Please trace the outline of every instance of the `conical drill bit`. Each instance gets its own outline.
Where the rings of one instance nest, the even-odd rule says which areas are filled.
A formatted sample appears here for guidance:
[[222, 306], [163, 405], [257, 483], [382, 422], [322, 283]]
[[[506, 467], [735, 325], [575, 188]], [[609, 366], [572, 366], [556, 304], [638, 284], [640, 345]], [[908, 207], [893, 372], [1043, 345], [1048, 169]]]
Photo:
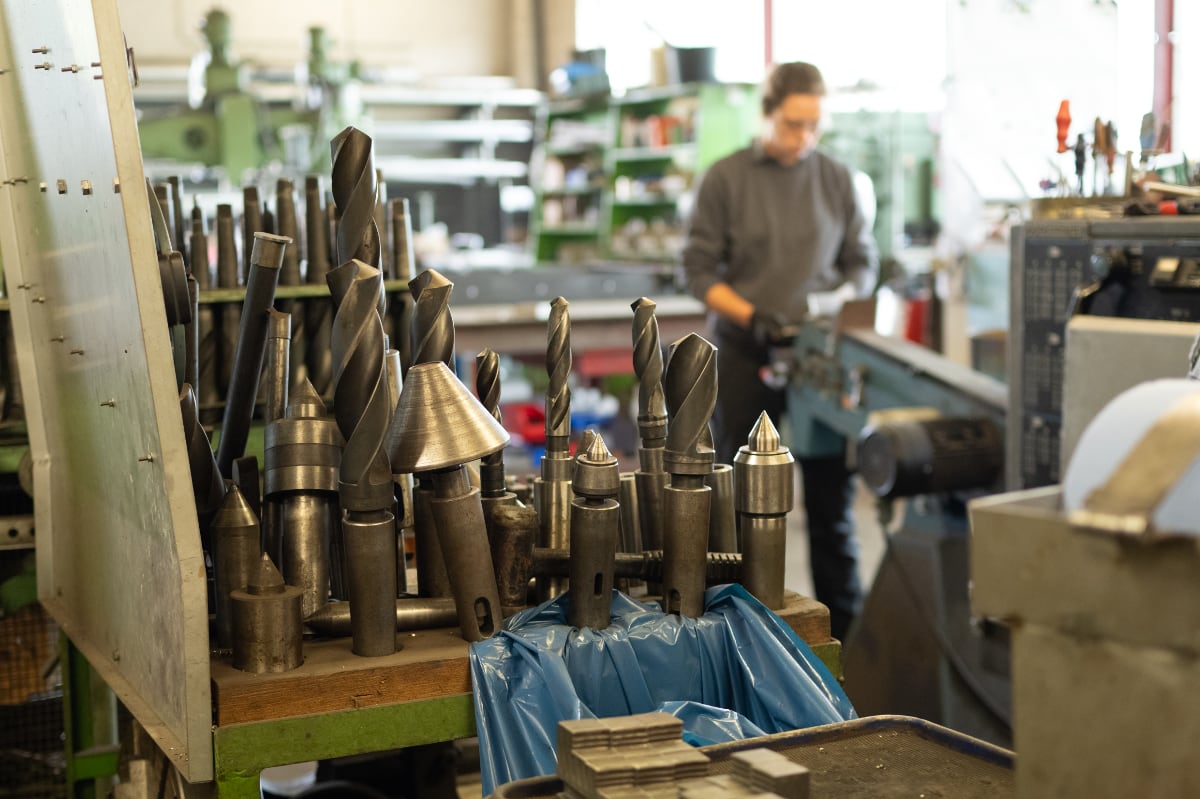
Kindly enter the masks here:
[[664, 496], [664, 551], [663, 602], [665, 612], [694, 617], [703, 614], [704, 576], [711, 506], [711, 490], [705, 483], [706, 476], [711, 473], [714, 456], [713, 443], [709, 425], [716, 398], [716, 348], [700, 336], [691, 334], [673, 344], [664, 379], [664, 391], [669, 417], [669, 424], [664, 455], [665, 468], [671, 477]]
[[[548, 328], [546, 363], [549, 380], [546, 396], [546, 449], [541, 465], [541, 476], [535, 483], [542, 528], [539, 545], [564, 549], [569, 547], [571, 518], [571, 482], [573, 467], [569, 446], [570, 422], [570, 392], [568, 381], [572, 363], [568, 302], [559, 296], [551, 304]], [[568, 588], [564, 581], [552, 579], [539, 586], [539, 593], [543, 599], [557, 596]]]
[[[307, 247], [307, 257], [305, 279], [307, 283], [325, 285], [330, 262], [329, 219], [322, 200], [323, 196], [319, 177], [307, 176], [305, 184], [305, 228]], [[307, 376], [320, 396], [327, 396], [331, 381], [332, 365], [330, 349], [330, 341], [333, 306], [328, 302], [309, 302], [306, 307], [306, 325], [310, 337], [306, 347], [306, 358]]]
[[656, 303], [644, 297], [633, 302], [633, 356], [635, 372], [639, 381], [639, 403], [638, 424], [641, 446], [638, 454], [640, 467], [635, 477], [641, 537], [643, 546], [655, 548], [662, 546], [663, 508], [663, 493], [667, 480], [663, 462], [663, 452], [667, 431], [667, 412], [662, 384], [663, 360], [657, 320], [655, 316]]
[[356, 259], [378, 269], [381, 262], [380, 234], [375, 219], [375, 208], [377, 200], [376, 172], [374, 168], [372, 138], [354, 127], [347, 127], [331, 141], [332, 164], [331, 185], [337, 216], [336, 249], [338, 262]]
[[[483, 405], [498, 423], [503, 423], [500, 408], [500, 388], [499, 355], [488, 347], [476, 356], [476, 393]], [[485, 498], [502, 496], [506, 493], [503, 456], [502, 450], [482, 458], [480, 469], [480, 484], [482, 493]]]
[[434, 269], [425, 269], [408, 283], [414, 302], [412, 340], [412, 364], [441, 361], [454, 370], [454, 328], [449, 303], [454, 284]]
[[209, 438], [201, 424], [195, 393], [190, 385], [185, 384], [180, 393], [180, 403], [183, 425], [201, 538], [203, 548], [211, 552], [209, 529], [213, 518], [220, 506], [226, 492], [226, 488], [215, 459]]

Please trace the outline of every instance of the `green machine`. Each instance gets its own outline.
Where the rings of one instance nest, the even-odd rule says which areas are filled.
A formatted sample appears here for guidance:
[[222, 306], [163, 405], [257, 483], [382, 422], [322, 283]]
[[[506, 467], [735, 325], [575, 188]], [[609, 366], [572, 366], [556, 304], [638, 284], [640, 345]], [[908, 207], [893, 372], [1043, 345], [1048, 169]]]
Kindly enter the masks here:
[[247, 67], [230, 56], [232, 25], [228, 13], [214, 9], [206, 15], [203, 30], [209, 49], [204, 75], [204, 97], [198, 108], [174, 107], [142, 117], [138, 125], [143, 155], [146, 159], [164, 159], [222, 169], [229, 180], [239, 183], [246, 171], [262, 168], [273, 162], [285, 162], [303, 170], [327, 161], [328, 153], [317, 144], [329, 141], [340, 129], [360, 119], [361, 110], [345, 87], [357, 77], [357, 65], [331, 62], [327, 57], [328, 37], [323, 27], [309, 28], [308, 89], [304, 96], [278, 102], [256, 96], [248, 90]]

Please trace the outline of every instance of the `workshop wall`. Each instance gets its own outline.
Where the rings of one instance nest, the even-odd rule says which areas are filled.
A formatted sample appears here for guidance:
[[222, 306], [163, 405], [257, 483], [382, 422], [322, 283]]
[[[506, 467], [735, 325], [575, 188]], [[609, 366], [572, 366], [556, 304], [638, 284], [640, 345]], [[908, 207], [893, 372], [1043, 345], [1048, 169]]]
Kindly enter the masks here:
[[474, 75], [512, 75], [521, 86], [537, 87], [533, 24], [534, 8], [540, 6], [547, 45], [545, 73], [566, 59], [574, 42], [574, 3], [567, 0], [487, 0], [439, 0], [435, 3], [379, 0], [291, 0], [283, 14], [279, 5], [271, 2], [222, 3], [215, 0], [116, 0], [127, 39], [142, 64], [184, 64], [207, 48], [200, 27], [206, 12], [221, 6], [231, 15], [234, 58], [285, 67], [304, 61], [307, 53], [307, 28], [318, 24], [326, 27], [332, 43], [331, 58], [336, 61], [358, 59], [366, 66], [414, 71], [414, 78]]

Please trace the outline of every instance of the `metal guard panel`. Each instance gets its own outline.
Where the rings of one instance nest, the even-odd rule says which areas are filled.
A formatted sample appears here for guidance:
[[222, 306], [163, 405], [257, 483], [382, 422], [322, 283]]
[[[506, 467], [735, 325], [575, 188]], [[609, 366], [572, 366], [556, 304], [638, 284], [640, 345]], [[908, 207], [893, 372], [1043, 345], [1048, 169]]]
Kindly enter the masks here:
[[213, 778], [205, 574], [183, 435], [169, 334], [154, 248], [124, 44], [114, 0], [3, 0], [0, 26], [0, 194], [0, 254], [4, 263], [35, 468], [39, 594], [52, 614], [190, 782]]

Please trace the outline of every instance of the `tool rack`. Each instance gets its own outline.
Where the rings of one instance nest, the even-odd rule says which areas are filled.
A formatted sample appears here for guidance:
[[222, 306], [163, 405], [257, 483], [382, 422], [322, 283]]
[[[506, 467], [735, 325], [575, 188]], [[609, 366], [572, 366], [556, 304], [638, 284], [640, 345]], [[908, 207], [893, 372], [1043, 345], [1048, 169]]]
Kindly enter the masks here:
[[[0, 252], [5, 268], [34, 462], [39, 598], [80, 652], [138, 720], [179, 773], [198, 790], [210, 780], [220, 797], [258, 797], [258, 773], [266, 767], [458, 739], [475, 734], [466, 644], [453, 629], [405, 634], [402, 650], [385, 658], [352, 656], [347, 639], [305, 645], [305, 665], [284, 675], [246, 675], [210, 653], [204, 566], [179, 407], [173, 353], [157, 262], [131, 94], [133, 57], [124, 44], [114, 0], [3, 0], [0, 12], [0, 191]], [[838, 643], [829, 640], [827, 610], [812, 600], [793, 596], [784, 616], [837, 671]]]

